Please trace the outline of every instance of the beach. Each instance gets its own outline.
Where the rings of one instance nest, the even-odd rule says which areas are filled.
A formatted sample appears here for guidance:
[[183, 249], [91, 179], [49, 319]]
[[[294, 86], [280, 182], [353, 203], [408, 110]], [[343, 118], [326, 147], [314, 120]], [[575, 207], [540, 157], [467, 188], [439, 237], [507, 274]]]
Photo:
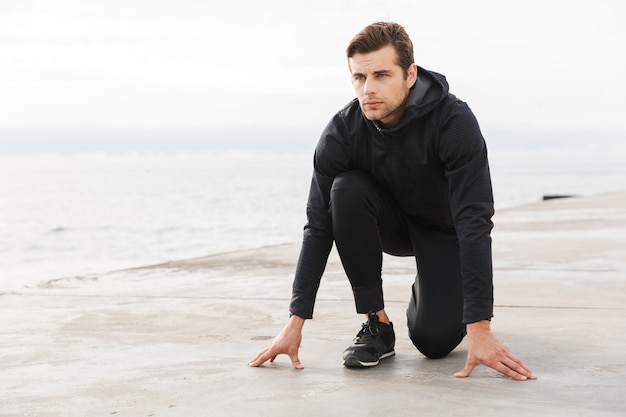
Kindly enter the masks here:
[[[149, 153], [43, 154], [0, 157], [0, 291], [20, 290], [50, 279], [103, 272], [196, 257], [299, 241], [306, 221], [306, 205], [312, 170], [312, 153], [284, 154], [245, 151], [214, 152]], [[495, 148], [490, 153], [495, 209], [499, 211], [540, 201], [545, 195], [565, 195], [584, 196], [619, 190], [626, 184], [626, 148], [619, 142], [608, 142], [594, 150], [569, 145], [553, 149], [517, 150], [508, 146]]]
[[[456, 0], [440, 2], [225, 2], [124, 0], [120, 2], [28, 1], [1, 3], [0, 38], [4, 60], [0, 70], [0, 396], [0, 417], [46, 417], [365, 416], [369, 417], [490, 416], [626, 416], [626, 130], [624, 24], [626, 2], [540, 1], [478, 5]], [[494, 209], [493, 258], [495, 300], [492, 330], [539, 378], [518, 383], [483, 365], [461, 380], [453, 375], [465, 367], [469, 342], [465, 340], [446, 358], [430, 361], [410, 343], [405, 314], [416, 275], [415, 258], [383, 256], [384, 305], [396, 332], [395, 354], [370, 369], [346, 368], [342, 356], [367, 318], [356, 313], [352, 290], [336, 250], [332, 249], [315, 303], [314, 319], [306, 321], [299, 357], [305, 369], [296, 371], [286, 355], [255, 369], [247, 363], [273, 341], [288, 320], [292, 287], [304, 232], [315, 223], [310, 207], [318, 207], [319, 180], [349, 170], [375, 171], [408, 145], [422, 156], [388, 166], [423, 185], [411, 190], [418, 199], [441, 194], [439, 204], [423, 203], [428, 216], [444, 201], [458, 201], [459, 191], [444, 187], [464, 182], [463, 199]], [[360, 43], [358, 33], [373, 22], [398, 22], [391, 36], [398, 53], [394, 60], [386, 40]], [[380, 132], [382, 153], [354, 151], [373, 137]], [[454, 204], [455, 225], [472, 207]], [[350, 124], [360, 97], [364, 119]], [[476, 260], [470, 255], [462, 268], [467, 271]], [[381, 174], [382, 185], [399, 176]], [[465, 277], [467, 301], [473, 280]], [[434, 161], [438, 169], [415, 169]]]
[[484, 367], [477, 368], [468, 379], [455, 379], [452, 375], [463, 367], [467, 348], [466, 340], [447, 358], [429, 361], [412, 346], [406, 334], [404, 314], [416, 268], [410, 258], [385, 257], [383, 275], [387, 307], [396, 329], [396, 355], [370, 370], [355, 370], [342, 367], [341, 354], [363, 321], [355, 314], [351, 292], [334, 249], [319, 291], [314, 319], [306, 323], [300, 357], [306, 369], [297, 372], [285, 356], [259, 368], [250, 368], [245, 363], [270, 342], [287, 320], [291, 282], [299, 249], [297, 242], [243, 250], [131, 269], [53, 279], [35, 286], [1, 292], [0, 321], [3, 378], [0, 384], [0, 417], [48, 416], [205, 416], [209, 415], [292, 416], [346, 415], [360, 409], [359, 414], [404, 416], [479, 415], [622, 416], [626, 410], [626, 360], [622, 354], [626, 338], [626, 191], [559, 199], [498, 211], [494, 219], [496, 226], [493, 233], [495, 301], [494, 333], [540, 377], [535, 381], [515, 382]]

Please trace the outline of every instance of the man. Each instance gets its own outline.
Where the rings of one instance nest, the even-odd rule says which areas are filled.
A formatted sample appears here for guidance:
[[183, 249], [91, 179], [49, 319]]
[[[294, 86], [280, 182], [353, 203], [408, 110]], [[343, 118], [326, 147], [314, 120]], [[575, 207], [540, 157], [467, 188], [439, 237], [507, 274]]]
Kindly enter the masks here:
[[475, 366], [485, 364], [514, 379], [535, 379], [535, 375], [490, 332], [490, 321], [493, 311], [491, 240], [493, 201], [486, 147], [475, 118], [468, 106], [448, 92], [448, 83], [442, 75], [417, 67], [414, 62], [412, 42], [402, 26], [387, 21], [368, 25], [352, 39], [347, 49], [348, 64], [357, 98], [336, 114], [322, 134], [315, 153], [314, 170], [307, 207], [307, 223], [293, 286], [289, 321], [272, 343], [248, 364], [257, 367], [280, 354], [288, 354], [295, 368], [303, 368], [298, 356], [304, 322], [312, 317], [315, 298], [330, 250], [334, 242], [353, 291], [357, 312], [367, 315], [367, 320], [343, 355], [344, 365], [350, 367], [369, 367], [394, 354], [395, 335], [393, 325], [385, 312], [381, 277], [382, 253], [415, 257], [418, 271], [407, 313], [410, 338], [419, 351], [429, 358], [440, 358], [449, 354], [467, 334], [469, 339], [466, 367], [454, 376], [468, 377]]

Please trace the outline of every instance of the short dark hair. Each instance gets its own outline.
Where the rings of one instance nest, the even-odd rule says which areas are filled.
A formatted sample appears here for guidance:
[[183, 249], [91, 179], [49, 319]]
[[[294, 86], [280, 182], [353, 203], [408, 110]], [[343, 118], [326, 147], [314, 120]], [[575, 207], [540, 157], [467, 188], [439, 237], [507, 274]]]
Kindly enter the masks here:
[[403, 26], [397, 23], [381, 21], [375, 22], [363, 28], [350, 42], [346, 50], [347, 58], [351, 58], [356, 54], [364, 54], [376, 51], [386, 46], [391, 45], [396, 51], [398, 58], [397, 64], [405, 71], [405, 77], [408, 73], [408, 69], [414, 62], [413, 44], [409, 36]]

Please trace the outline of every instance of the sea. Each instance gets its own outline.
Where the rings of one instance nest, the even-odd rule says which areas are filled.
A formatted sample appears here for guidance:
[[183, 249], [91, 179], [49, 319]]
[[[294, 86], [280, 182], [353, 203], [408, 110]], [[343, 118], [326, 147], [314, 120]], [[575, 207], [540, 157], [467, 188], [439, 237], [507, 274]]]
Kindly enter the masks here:
[[[111, 271], [301, 240], [303, 227], [306, 220], [305, 208], [312, 169], [312, 156], [310, 152], [283, 154], [255, 151], [218, 151], [151, 153], [146, 152], [35, 154], [0, 155], [0, 292], [35, 286], [51, 279]], [[537, 149], [500, 147], [489, 152], [496, 210], [504, 210], [541, 201], [546, 196], [582, 196], [626, 189], [626, 148], [622, 142], [613, 142], [611, 146], [592, 144], [574, 147], [563, 144], [554, 147]]]

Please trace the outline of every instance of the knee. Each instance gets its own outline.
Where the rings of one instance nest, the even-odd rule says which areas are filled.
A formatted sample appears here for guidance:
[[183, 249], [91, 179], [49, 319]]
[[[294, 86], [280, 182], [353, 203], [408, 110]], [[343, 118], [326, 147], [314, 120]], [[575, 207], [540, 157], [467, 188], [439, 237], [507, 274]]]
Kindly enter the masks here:
[[370, 175], [362, 171], [353, 170], [351, 171], [347, 171], [337, 175], [333, 181], [331, 192], [349, 189], [353, 190], [358, 189], [364, 190], [372, 187], [373, 180]]
[[446, 333], [444, 332], [432, 331], [428, 332], [423, 330], [409, 329], [409, 335], [412, 342], [419, 351], [428, 358], [433, 359], [443, 358], [452, 352], [462, 340], [465, 335], [464, 328], [455, 331]]
[[334, 215], [343, 214], [349, 215], [363, 207], [367, 208], [369, 204], [362, 204], [370, 201], [370, 194], [374, 188], [373, 181], [367, 173], [360, 171], [348, 171], [338, 175], [333, 182], [331, 190], [331, 199], [330, 203]]

